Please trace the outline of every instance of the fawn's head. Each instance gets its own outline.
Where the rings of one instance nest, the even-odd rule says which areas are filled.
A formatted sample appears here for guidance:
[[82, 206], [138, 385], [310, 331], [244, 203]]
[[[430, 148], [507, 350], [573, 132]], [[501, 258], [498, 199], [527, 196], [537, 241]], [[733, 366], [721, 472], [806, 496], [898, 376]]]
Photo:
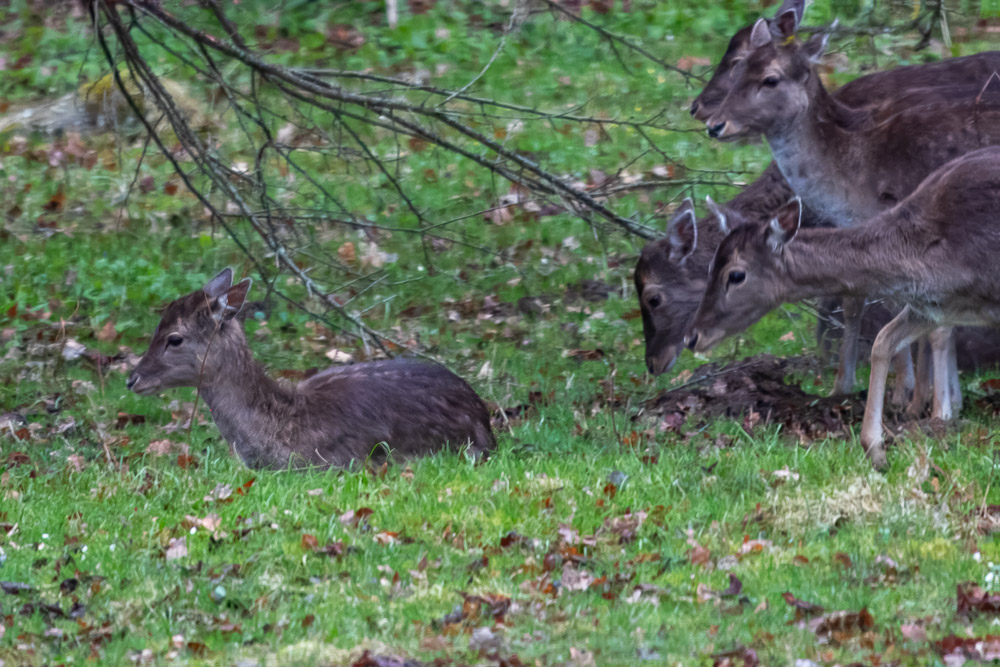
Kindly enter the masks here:
[[706, 122], [709, 136], [725, 141], [772, 132], [791, 123], [809, 108], [816, 75], [813, 66], [824, 53], [829, 34], [816, 35], [804, 43], [796, 41], [797, 15], [795, 10], [788, 10], [770, 22], [760, 18], [750, 31], [749, 40], [750, 49], [746, 56], [734, 65], [731, 72], [728, 91], [715, 112]]
[[[736, 78], [735, 71], [738, 65], [750, 55], [754, 49], [751, 44], [751, 34], [754, 29], [754, 24], [738, 30], [730, 40], [725, 53], [713, 72], [712, 77], [691, 105], [691, 115], [699, 121], [707, 122], [718, 110]], [[797, 28], [805, 9], [805, 0], [786, 0], [779, 9], [772, 20], [767, 21], [769, 27], [779, 20], [792, 21]]]
[[163, 389], [198, 385], [218, 372], [230, 340], [235, 333], [242, 340], [240, 325], [232, 320], [243, 307], [252, 279], [246, 278], [235, 285], [232, 284], [232, 270], [226, 268], [202, 288], [175, 300], [167, 306], [154, 333], [148, 349], [129, 377], [126, 387], [140, 394], [149, 394]]
[[[668, 222], [666, 236], [647, 245], [642, 251], [634, 273], [634, 279], [640, 306], [646, 350], [646, 364], [650, 373], [657, 375], [670, 371], [681, 352], [707, 281], [707, 264], [711, 254], [711, 240], [698, 246], [698, 228], [693, 203], [686, 198]], [[709, 199], [709, 208], [716, 219], [722, 221], [727, 214]], [[712, 220], [705, 220], [701, 229], [711, 231]]]
[[733, 228], [718, 247], [709, 272], [708, 284], [694, 318], [694, 323], [687, 343], [696, 352], [705, 352], [727, 336], [744, 330], [760, 319], [782, 301], [781, 282], [783, 268], [781, 254], [786, 244], [793, 239], [800, 226], [802, 209], [800, 200], [795, 198], [781, 208], [767, 225], [743, 224]]

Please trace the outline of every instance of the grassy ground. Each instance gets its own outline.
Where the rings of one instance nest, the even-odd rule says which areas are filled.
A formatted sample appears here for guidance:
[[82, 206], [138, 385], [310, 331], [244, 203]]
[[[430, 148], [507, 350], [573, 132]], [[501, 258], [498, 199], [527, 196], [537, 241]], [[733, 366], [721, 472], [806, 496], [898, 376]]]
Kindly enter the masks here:
[[[207, 417], [187, 429], [192, 390], [143, 399], [124, 390], [125, 376], [158, 319], [155, 307], [201, 284], [224, 265], [250, 270], [244, 256], [183, 192], [164, 161], [149, 157], [135, 174], [142, 141], [6, 136], [0, 142], [0, 423], [0, 664], [115, 663], [351, 664], [365, 651], [452, 664], [750, 664], [749, 649], [765, 664], [935, 664], [938, 639], [987, 635], [994, 617], [957, 615], [956, 584], [971, 580], [989, 589], [1000, 548], [990, 533], [997, 460], [990, 409], [972, 404], [960, 427], [935, 436], [907, 435], [891, 450], [888, 474], [872, 474], [855, 439], [830, 438], [801, 446], [772, 426], [745, 430], [742, 420], [721, 420], [673, 433], [641, 408], [673, 379], [646, 377], [630, 272], [640, 242], [601, 231], [568, 214], [491, 226], [476, 215], [462, 233], [503, 253], [499, 259], [454, 247], [436, 257], [436, 275], [421, 274], [422, 257], [399, 238], [383, 240], [382, 250], [399, 255], [382, 287], [356, 298], [366, 324], [410, 338], [471, 381], [486, 400], [508, 409], [510, 422], [498, 421], [499, 451], [484, 464], [445, 454], [362, 472], [259, 472], [237, 462]], [[665, 124], [682, 128], [694, 89], [638, 60], [624, 73], [609, 46], [583, 27], [541, 16], [529, 21], [480, 84], [479, 95], [503, 97], [514, 74], [544, 104], [580, 104], [611, 117], [666, 108]], [[368, 42], [354, 51], [274, 52], [287, 63], [308, 56], [345, 67], [389, 72], [447, 64], [436, 83], [457, 88], [473, 77], [498, 43], [486, 8], [444, 2], [429, 14], [404, 17], [396, 34], [374, 24], [373, 7], [329, 16], [291, 4], [258, 20], [306, 43], [325, 22], [352, 20]], [[64, 94], [103, 71], [81, 16], [45, 19], [17, 1], [2, 15], [3, 96], [15, 105]], [[759, 7], [664, 6], [635, 1], [633, 12], [585, 15], [641, 42], [671, 63], [689, 57], [717, 57], [738, 19], [757, 15]], [[255, 353], [276, 373], [325, 365], [331, 347], [361, 353], [359, 345], [273, 298], [262, 302], [246, 324]], [[551, 169], [585, 179], [591, 166], [613, 172], [637, 154], [639, 171], [663, 163], [662, 155], [625, 130], [587, 147], [578, 128], [563, 135], [532, 124], [517, 140], [521, 149], [544, 154]], [[658, 147], [691, 167], [731, 170], [733, 180], [751, 178], [768, 160], [764, 147], [724, 148], [693, 133], [662, 131]], [[811, 320], [803, 310], [777, 312], [715, 353], [718, 360], [767, 350], [778, 355], [811, 354]], [[922, 60], [903, 47], [913, 36], [843, 42], [840, 81], [868, 66]], [[482, 184], [435, 178], [420, 188], [421, 205], [451, 217]], [[374, 206], [368, 184], [339, 175], [347, 202], [397, 221], [404, 213]], [[663, 196], [623, 195], [615, 208], [647, 216], [683, 189], [666, 186]], [[579, 283], [590, 278], [612, 287], [607, 298], [584, 299]], [[358, 235], [331, 227], [321, 247], [332, 252]], [[969, 404], [992, 388], [967, 376]], [[954, 42], [956, 55], [982, 48], [972, 37]], [[811, 21], [830, 19], [832, 8], [817, 1]], [[686, 355], [677, 368], [682, 374], [702, 363]], [[830, 373], [809, 388], [826, 389]]]

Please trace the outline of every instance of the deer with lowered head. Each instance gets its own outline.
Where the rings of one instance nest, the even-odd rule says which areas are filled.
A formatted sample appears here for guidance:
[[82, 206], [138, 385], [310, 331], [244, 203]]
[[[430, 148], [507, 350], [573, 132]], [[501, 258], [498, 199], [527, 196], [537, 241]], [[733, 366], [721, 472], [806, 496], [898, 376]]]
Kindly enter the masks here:
[[488, 411], [482, 400], [464, 380], [438, 364], [399, 359], [328, 368], [291, 387], [270, 379], [249, 350], [241, 322], [236, 318], [244, 304], [252, 280], [246, 278], [233, 286], [231, 270], [227, 268], [201, 288], [168, 304], [147, 350], [127, 381], [128, 389], [145, 396], [171, 387], [198, 387], [220, 431], [246, 465], [252, 468], [345, 467], [384, 455], [383, 446], [404, 457], [431, 454], [449, 445], [479, 456], [496, 447]]
[[[636, 267], [634, 277], [641, 310], [646, 348], [646, 364], [652, 374], [668, 372], [679, 355], [704, 289], [710, 260], [723, 235], [714, 215], [695, 220], [692, 205], [680, 207], [668, 223], [666, 236], [645, 246]], [[1000, 69], [1000, 51], [992, 51], [930, 64], [902, 67], [857, 78], [831, 93], [837, 102], [852, 108], [882, 108], [881, 115], [891, 115], [893, 108], [904, 109], [896, 100], [905, 99], [912, 90], [942, 86], [962, 86], [972, 98], [994, 70]], [[697, 120], [707, 121], [717, 112], [737, 77], [737, 70], [753, 51], [749, 38], [755, 26], [750, 25], [735, 34], [708, 84], [692, 104], [691, 111]], [[760, 177], [726, 204], [726, 209], [741, 218], [766, 222], [780, 206], [795, 194], [773, 161]], [[772, 34], [794, 31], [803, 16], [805, 0], [787, 0], [767, 25]], [[848, 349], [841, 353], [834, 393], [850, 392], [854, 384], [853, 343], [849, 334], [844, 341]], [[815, 228], [823, 220], [807, 208], [803, 212], [802, 226]], [[989, 341], [980, 334], [970, 332], [965, 336], [981, 349], [989, 349]], [[897, 384], [894, 402], [903, 401], [906, 385]], [[851, 316], [857, 317], [857, 304], [848, 303]], [[905, 372], [905, 360], [900, 360], [897, 375]], [[852, 321], [847, 324], [852, 333], [861, 327]]]
[[[1000, 143], [1000, 74], [992, 73], [976, 86], [945, 86], [915, 89], [882, 106], [854, 108], [840, 102], [826, 92], [814, 66], [825, 49], [826, 36], [815, 37], [804, 44], [795, 40], [795, 19], [781, 15], [774, 21], [759, 20], [750, 33], [751, 52], [735, 67], [733, 83], [719, 107], [707, 123], [711, 135], [723, 140], [763, 134], [784, 177], [808, 210], [833, 226], [851, 226], [869, 219], [905, 198], [934, 168], [970, 150]], [[863, 297], [845, 301], [846, 330], [842, 350], [842, 366], [852, 371], [837, 379], [852, 383]]]
[[901, 312], [879, 332], [874, 344], [868, 396], [860, 442], [876, 469], [886, 467], [882, 425], [885, 385], [890, 357], [924, 335], [930, 334], [934, 379], [933, 416], [949, 420], [961, 400], [949, 327], [959, 325], [982, 326], [1000, 324], [1000, 252], [1000, 147], [989, 147], [957, 158], [933, 172], [908, 198], [863, 225], [837, 229], [801, 229], [801, 203], [797, 198], [781, 209], [768, 225], [747, 224], [733, 228], [716, 250], [704, 297], [698, 308], [689, 343], [694, 350], [704, 352], [726, 336], [746, 328], [780, 303], [824, 295], [885, 297], [906, 305]]

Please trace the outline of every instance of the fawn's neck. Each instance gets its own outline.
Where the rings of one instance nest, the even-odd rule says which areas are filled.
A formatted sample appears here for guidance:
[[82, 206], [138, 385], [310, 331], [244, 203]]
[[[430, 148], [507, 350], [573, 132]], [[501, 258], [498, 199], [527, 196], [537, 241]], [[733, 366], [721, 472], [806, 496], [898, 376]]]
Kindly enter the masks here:
[[234, 448], [242, 460], [250, 467], [266, 467], [279, 468], [287, 466], [290, 454], [286, 436], [294, 419], [294, 392], [280, 385], [266, 374], [263, 367], [254, 359], [241, 328], [231, 324], [232, 330], [220, 335], [209, 350], [210, 358], [221, 362], [219, 372], [206, 374], [200, 392], [212, 413], [213, 419], [223, 436]]

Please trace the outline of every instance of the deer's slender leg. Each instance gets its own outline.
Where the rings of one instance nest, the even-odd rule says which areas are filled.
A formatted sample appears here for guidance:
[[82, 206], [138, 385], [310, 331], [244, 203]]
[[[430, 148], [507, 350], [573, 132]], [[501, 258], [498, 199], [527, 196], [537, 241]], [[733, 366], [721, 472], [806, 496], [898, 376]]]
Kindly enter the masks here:
[[837, 374], [833, 391], [833, 395], [846, 394], [852, 392], [855, 382], [859, 341], [864, 304], [864, 298], [846, 297], [842, 300], [843, 306], [844, 329], [839, 354], [839, 362]]
[[911, 351], [908, 347], [899, 351], [893, 358], [894, 381], [893, 390], [890, 400], [892, 405], [898, 408], [906, 406], [912, 399], [915, 389], [915, 376]]
[[871, 371], [866, 408], [861, 433], [861, 442], [870, 461], [875, 468], [881, 470], [888, 466], [883, 444], [884, 440], [882, 423], [885, 395], [886, 381], [892, 357], [900, 350], [911, 344], [913, 340], [933, 329], [934, 324], [916, 314], [907, 306], [881, 330], [874, 342], [871, 359]]
[[921, 417], [925, 412], [929, 404], [933, 385], [931, 352], [929, 342], [926, 337], [921, 337], [918, 342], [918, 347], [916, 369], [916, 378], [913, 396], [906, 410], [907, 415], [913, 418]]
[[948, 352], [948, 364], [950, 389], [953, 414], [957, 416], [961, 412], [962, 406], [962, 395], [957, 362], [957, 355], [955, 333], [953, 328], [949, 337]]
[[946, 421], [951, 420], [953, 416], [953, 406], [954, 400], [952, 396], [953, 385], [957, 385], [957, 377], [952, 379], [951, 361], [953, 345], [950, 327], [938, 327], [933, 330], [929, 337], [932, 351], [934, 383], [932, 417]]

